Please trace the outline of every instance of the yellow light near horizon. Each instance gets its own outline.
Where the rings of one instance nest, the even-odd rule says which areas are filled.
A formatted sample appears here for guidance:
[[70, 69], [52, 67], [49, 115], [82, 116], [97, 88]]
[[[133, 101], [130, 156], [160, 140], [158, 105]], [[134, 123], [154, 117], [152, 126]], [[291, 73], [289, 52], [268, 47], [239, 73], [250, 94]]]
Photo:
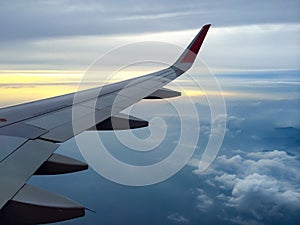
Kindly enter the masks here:
[[67, 71], [45, 70], [38, 71], [38, 70], [31, 71], [31, 70], [18, 71], [14, 70], [0, 70], [0, 107], [4, 107], [42, 99], [66, 94], [89, 88], [115, 82], [142, 75], [135, 71], [120, 71], [117, 75], [112, 77], [111, 80], [106, 81], [103, 75], [102, 77], [103, 72], [100, 71], [97, 76], [87, 76], [84, 84], [79, 86], [83, 73], [79, 71]]
[[0, 69], [0, 84], [24, 83], [39, 83], [60, 82], [67, 82], [76, 81], [80, 80], [81, 76], [81, 73], [77, 71], [59, 71], [53, 70], [35, 71], [27, 70], [21, 71], [7, 70], [1, 71]]
[[0, 107], [3, 107], [16, 104], [47, 98], [69, 93], [76, 91], [77, 87], [76, 82], [80, 81], [80, 73], [72, 71], [51, 71], [53, 70], [45, 71], [22, 71], [2, 70], [0, 73]]
[[0, 107], [3, 107], [32, 101], [61, 95], [74, 92], [77, 88], [77, 86], [67, 85], [30, 85], [26, 86], [26, 85], [22, 87], [21, 86], [9, 87], [4, 86], [0, 87]]
[[[82, 90], [101, 85], [140, 76], [149, 71], [122, 70], [118, 72], [109, 80], [104, 80], [108, 77], [102, 76], [101, 77], [102, 71], [96, 72], [95, 76], [85, 77], [83, 78], [88, 78], [83, 85], [78, 86], [82, 80], [82, 73], [73, 71], [56, 71], [52, 70], [46, 71], [4, 71], [0, 71], [0, 107], [3, 107], [16, 104], [57, 96], [74, 92], [78, 90]], [[238, 96], [242, 93], [226, 92], [220, 92], [213, 90], [204, 91], [189, 87], [189, 83], [182, 83], [181, 85], [184, 89], [183, 96], [195, 97], [200, 96], [216, 96], [233, 97]]]
[[235, 96], [239, 93], [230, 92], [226, 92], [212, 91], [210, 90], [206, 91], [190, 89], [189, 91], [189, 89], [185, 89], [183, 93], [183, 95], [190, 96], [190, 97], [203, 96], [208, 96], [206, 95], [215, 96], [225, 96], [223, 97], [227, 96], [229, 97], [231, 96]]
[[186, 89], [182, 94], [188, 96], [203, 96], [207, 94], [203, 91], [199, 90], [190, 90]]

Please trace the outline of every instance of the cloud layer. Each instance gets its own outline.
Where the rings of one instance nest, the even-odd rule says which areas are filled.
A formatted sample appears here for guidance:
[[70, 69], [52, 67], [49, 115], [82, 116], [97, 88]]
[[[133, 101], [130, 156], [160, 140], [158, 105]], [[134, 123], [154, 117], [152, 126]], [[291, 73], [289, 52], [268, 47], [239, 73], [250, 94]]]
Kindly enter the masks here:
[[[213, 25], [208, 37], [210, 47], [201, 53], [209, 65], [220, 70], [231, 69], [299, 69], [299, 38], [298, 40], [300, 18], [299, 13], [299, 1], [293, 0], [283, 1], [279, 0], [269, 1], [254, 1], [250, 2], [234, 0], [220, 1], [200, 1], [194, 0], [186, 2], [178, 1], [151, 1], [151, 8], [149, 1], [100, 1], [90, 0], [82, 2], [68, 0], [60, 1], [50, 1], [46, 0], [34, 1], [0, 1], [0, 28], [1, 32], [0, 41], [0, 69], [53, 69], [84, 70], [93, 60], [111, 49], [123, 44], [146, 40], [157, 41], [165, 41], [185, 47], [203, 24], [212, 23]], [[178, 55], [172, 55], [167, 58], [175, 59]], [[130, 57], [131, 52], [127, 52], [124, 57]], [[161, 51], [160, 46], [154, 51]]]
[[300, 19], [298, 11], [299, 7], [299, 2], [294, 0], [284, 1], [278, 0], [272, 1], [271, 5], [269, 1], [255, 1], [242, 3], [238, 0], [216, 1], [195, 1], [183, 2], [178, 0], [170, 2], [168, 1], [151, 1], [151, 8], [148, 1], [100, 1], [91, 0], [82, 2], [66, 0], [62, 1], [55, 1], [42, 0], [38, 1], [28, 1], [24, 2], [16, 1], [2, 1], [0, 9], [0, 28], [2, 32], [1, 38], [6, 40], [13, 39], [51, 37], [81, 35], [99, 35], [106, 34], [146, 32], [189, 29], [199, 27], [199, 23], [211, 22], [218, 26], [230, 26], [267, 23], [298, 23]]
[[[274, 224], [274, 219], [278, 219], [278, 223], [287, 222], [290, 224], [299, 219], [300, 205], [300, 177], [299, 173], [300, 163], [294, 156], [289, 155], [283, 151], [274, 150], [261, 152], [249, 153], [242, 152], [231, 157], [224, 155], [219, 156], [211, 169], [204, 175], [200, 173], [199, 176], [211, 177], [209, 185], [222, 190], [216, 197], [224, 206], [236, 210], [236, 214], [245, 219], [243, 223], [235, 217], [227, 220], [235, 220], [235, 223], [242, 224], [251, 224], [254, 220], [259, 224]], [[206, 208], [202, 193], [199, 204]]]

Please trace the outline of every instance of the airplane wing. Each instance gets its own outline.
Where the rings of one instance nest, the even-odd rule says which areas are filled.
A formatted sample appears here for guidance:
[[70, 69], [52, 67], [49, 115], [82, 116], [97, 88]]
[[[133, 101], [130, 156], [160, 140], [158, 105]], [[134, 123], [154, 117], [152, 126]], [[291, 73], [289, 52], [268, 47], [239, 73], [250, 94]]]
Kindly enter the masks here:
[[[163, 87], [189, 69], [192, 65], [199, 51], [210, 26], [209, 24], [203, 27], [179, 58], [173, 65], [163, 70], [139, 77], [107, 85], [97, 88], [18, 105], [0, 109], [0, 141], [1, 145], [0, 156], [0, 224], [36, 224], [56, 222], [83, 216], [85, 212], [85, 208], [79, 204], [62, 196], [54, 194], [42, 189], [26, 184], [27, 180], [34, 175], [62, 174], [88, 169], [88, 164], [54, 153], [60, 144], [80, 133], [87, 130], [133, 129], [147, 126], [148, 122], [137, 118], [124, 116], [119, 112], [143, 99], [165, 98], [179, 96], [180, 93]], [[73, 122], [75, 118], [76, 128]]]

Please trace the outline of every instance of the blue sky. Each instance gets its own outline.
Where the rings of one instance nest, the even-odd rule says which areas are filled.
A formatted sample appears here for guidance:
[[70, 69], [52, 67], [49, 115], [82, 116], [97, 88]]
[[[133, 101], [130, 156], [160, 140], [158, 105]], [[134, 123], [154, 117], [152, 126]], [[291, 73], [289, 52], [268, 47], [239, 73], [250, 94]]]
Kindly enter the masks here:
[[[237, 225], [272, 224], [300, 224], [300, 168], [299, 141], [300, 123], [299, 119], [300, 99], [299, 75], [300, 67], [300, 1], [247, 1], [228, 0], [224, 1], [111, 1], [56, 1], [41, 0], [37, 1], [0, 1], [0, 107], [70, 92], [76, 90], [76, 84], [93, 61], [113, 49], [118, 50], [94, 67], [90, 72], [99, 72], [97, 79], [101, 80], [101, 74], [111, 73], [127, 62], [134, 62], [138, 59], [159, 60], [157, 64], [139, 64], [129, 68], [118, 78], [123, 79], [162, 67], [162, 63], [172, 63], [204, 24], [213, 23], [200, 55], [212, 72], [205, 74], [197, 64], [191, 71], [195, 80], [209, 87], [209, 79], [215, 74], [225, 97], [227, 124], [225, 138], [217, 158], [208, 170], [203, 173], [198, 171], [198, 164], [207, 143], [211, 126], [209, 105], [205, 97], [185, 75], [175, 83], [185, 89], [194, 102], [199, 113], [201, 129], [199, 141], [194, 155], [187, 165], [173, 177], [161, 183], [145, 187], [130, 187], [116, 184], [101, 177], [91, 169], [75, 174], [31, 178], [30, 183], [67, 196], [96, 211], [96, 215], [87, 211], [86, 217], [57, 224], [168, 224], [233, 224]], [[145, 159], [139, 154], [133, 153], [120, 143], [112, 132], [99, 134], [117, 158], [136, 164], [156, 161], [169, 154], [178, 137], [180, 124], [176, 116], [163, 101], [146, 102], [135, 105], [132, 110], [133, 115], [149, 120], [157, 115], [167, 123], [168, 133], [163, 143]], [[58, 151], [63, 154], [83, 159], [74, 139], [62, 145]], [[147, 137], [149, 130], [145, 128], [133, 132], [140, 137]], [[184, 107], [186, 103], [186, 96], [172, 100]], [[187, 115], [184, 120], [193, 129], [192, 118]], [[176, 85], [169, 86], [176, 89]]]

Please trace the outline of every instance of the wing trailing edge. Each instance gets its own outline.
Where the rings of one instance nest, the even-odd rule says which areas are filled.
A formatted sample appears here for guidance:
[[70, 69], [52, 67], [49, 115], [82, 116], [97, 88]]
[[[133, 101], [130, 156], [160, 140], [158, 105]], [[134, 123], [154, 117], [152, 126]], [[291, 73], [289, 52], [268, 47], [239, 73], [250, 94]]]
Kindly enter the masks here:
[[[0, 109], [0, 140], [5, 138], [6, 148], [2, 149], [0, 156], [0, 224], [30, 224], [60, 221], [83, 216], [85, 208], [79, 204], [65, 198], [25, 184], [33, 174], [45, 175], [70, 173], [87, 169], [88, 165], [79, 161], [63, 156], [54, 153], [60, 144], [82, 132], [93, 129], [93, 130], [132, 129], [146, 127], [149, 123], [141, 119], [126, 115], [122, 116], [119, 112], [144, 99], [162, 99], [180, 96], [181, 93], [163, 87], [188, 70], [194, 62], [207, 34], [210, 24], [206, 24], [200, 31], [178, 59], [171, 67], [139, 77], [79, 92], [75, 94], [78, 98], [74, 104], [75, 93], [51, 98]], [[77, 123], [74, 128], [74, 118]]]

